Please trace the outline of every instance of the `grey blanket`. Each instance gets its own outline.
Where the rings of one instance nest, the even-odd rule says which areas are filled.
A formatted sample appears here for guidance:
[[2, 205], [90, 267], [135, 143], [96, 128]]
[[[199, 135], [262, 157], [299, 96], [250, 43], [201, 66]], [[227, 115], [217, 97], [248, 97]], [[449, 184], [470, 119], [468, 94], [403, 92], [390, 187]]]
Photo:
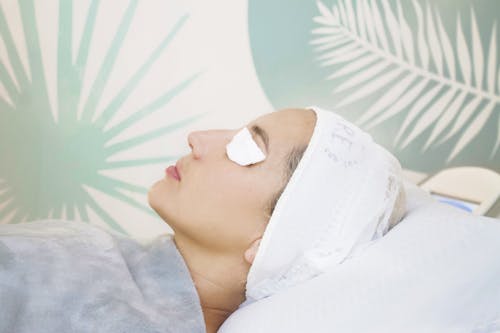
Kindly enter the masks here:
[[109, 332], [145, 333], [154, 332], [194, 333], [206, 331], [199, 298], [187, 267], [170, 234], [161, 235], [145, 246], [132, 239], [83, 222], [57, 220], [41, 220], [16, 224], [0, 225], [0, 333]]

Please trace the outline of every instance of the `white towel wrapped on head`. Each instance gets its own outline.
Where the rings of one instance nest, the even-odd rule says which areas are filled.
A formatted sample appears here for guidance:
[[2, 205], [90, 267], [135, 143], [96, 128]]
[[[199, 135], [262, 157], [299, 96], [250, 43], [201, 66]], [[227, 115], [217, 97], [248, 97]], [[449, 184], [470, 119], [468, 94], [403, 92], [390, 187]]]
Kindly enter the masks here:
[[240, 307], [283, 290], [319, 275], [382, 236], [388, 231], [396, 200], [403, 188], [401, 167], [397, 159], [385, 149], [374, 141], [370, 135], [334, 112], [311, 106], [316, 115], [316, 123], [307, 148], [278, 201], [263, 236], [247, 278], [246, 293], [247, 300]]

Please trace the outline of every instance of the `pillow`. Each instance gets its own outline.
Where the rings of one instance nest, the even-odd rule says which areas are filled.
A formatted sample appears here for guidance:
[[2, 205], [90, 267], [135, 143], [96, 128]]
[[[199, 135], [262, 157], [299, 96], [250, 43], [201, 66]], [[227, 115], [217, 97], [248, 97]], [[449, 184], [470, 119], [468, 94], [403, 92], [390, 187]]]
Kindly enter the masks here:
[[354, 254], [342, 264], [302, 284], [245, 306], [239, 308], [220, 326], [219, 333], [272, 332], [445, 332], [492, 332], [500, 327], [500, 220], [475, 215], [437, 201], [424, 191], [410, 183], [404, 183], [407, 194], [406, 213], [402, 221], [384, 236], [362, 250]]

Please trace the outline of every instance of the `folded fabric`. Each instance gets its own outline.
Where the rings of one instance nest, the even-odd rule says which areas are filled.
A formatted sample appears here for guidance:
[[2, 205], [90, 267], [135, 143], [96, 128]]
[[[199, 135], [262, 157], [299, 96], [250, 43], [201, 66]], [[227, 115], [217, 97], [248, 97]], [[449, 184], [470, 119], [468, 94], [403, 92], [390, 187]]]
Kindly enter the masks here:
[[0, 333], [107, 332], [163, 332], [205, 332], [205, 325], [199, 299], [188, 269], [170, 234], [160, 235], [148, 245], [141, 245], [134, 240], [83, 222], [56, 220], [42, 220], [15, 224], [0, 225]]

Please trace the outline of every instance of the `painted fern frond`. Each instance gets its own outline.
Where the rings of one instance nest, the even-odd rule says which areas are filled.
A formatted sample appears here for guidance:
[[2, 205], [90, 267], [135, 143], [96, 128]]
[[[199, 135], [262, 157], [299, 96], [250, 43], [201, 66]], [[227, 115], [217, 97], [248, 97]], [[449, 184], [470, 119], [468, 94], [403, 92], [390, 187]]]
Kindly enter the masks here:
[[[448, 161], [458, 155], [479, 133], [489, 119], [497, 119], [494, 113], [500, 112], [500, 73], [497, 56], [498, 52], [496, 24], [493, 25], [488, 47], [483, 48], [474, 10], [470, 10], [471, 43], [465, 37], [461, 18], [457, 15], [456, 28], [456, 39], [453, 43], [442, 22], [439, 12], [426, 3], [425, 8], [416, 0], [412, 0], [417, 26], [412, 30], [399, 1], [392, 8], [388, 0], [338, 0], [337, 4], [329, 8], [318, 0], [317, 4], [320, 15], [313, 18], [319, 26], [312, 31], [314, 37], [311, 42], [318, 54], [317, 59], [321, 66], [337, 66], [326, 80], [338, 80], [334, 93], [348, 93], [336, 106], [341, 107], [373, 95], [378, 96], [370, 107], [357, 121], [360, 126], [369, 129], [404, 111], [405, 116], [393, 144], [402, 149], [410, 144], [426, 130], [433, 128], [422, 148], [423, 151], [450, 140], [454, 140], [454, 146], [448, 157]], [[490, 158], [494, 156], [500, 147], [500, 125]]]

